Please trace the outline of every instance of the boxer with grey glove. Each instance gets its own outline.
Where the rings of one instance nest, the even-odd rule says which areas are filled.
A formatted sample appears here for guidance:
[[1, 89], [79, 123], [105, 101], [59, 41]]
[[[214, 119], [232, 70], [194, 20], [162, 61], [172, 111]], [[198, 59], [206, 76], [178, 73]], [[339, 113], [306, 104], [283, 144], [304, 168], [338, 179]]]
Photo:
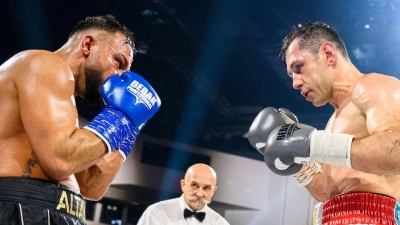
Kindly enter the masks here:
[[281, 125], [289, 124], [298, 122], [297, 117], [293, 113], [286, 109], [282, 108], [276, 109], [272, 107], [267, 107], [260, 112], [256, 117], [252, 123], [248, 132], [244, 135], [248, 139], [252, 146], [256, 149], [262, 154], [264, 154], [264, 148], [267, 139], [271, 132], [277, 127]]
[[275, 173], [279, 175], [292, 175], [301, 170], [302, 165], [298, 164], [287, 166], [282, 163], [276, 167], [271, 169], [268, 162], [268, 157], [270, 156], [264, 154], [266, 142], [268, 138], [271, 133], [275, 128], [280, 126], [289, 124], [298, 123], [297, 117], [290, 111], [286, 109], [282, 108], [276, 109], [272, 107], [267, 107], [260, 112], [256, 117], [250, 127], [249, 132], [245, 135], [249, 140], [252, 146], [264, 155], [264, 159], [270, 169]]
[[[276, 127], [288, 124], [298, 123], [297, 117], [290, 111], [286, 109], [282, 108], [276, 109], [272, 107], [267, 107], [260, 112], [256, 117], [251, 126], [248, 133], [244, 136], [248, 138], [251, 145], [261, 153], [264, 154], [264, 151], [269, 151], [264, 149], [269, 136], [270, 134]], [[279, 175], [285, 175], [283, 176], [293, 175], [301, 186], [304, 186], [310, 183], [315, 175], [321, 172], [321, 166], [317, 163], [306, 164], [304, 165], [300, 164], [296, 164], [289, 166], [284, 164], [278, 160], [276, 166], [274, 163], [272, 167], [270, 162], [269, 164], [269, 154], [264, 155], [264, 159], [268, 167], [275, 173]]]
[[352, 135], [340, 133], [332, 133], [314, 128], [308, 125], [298, 123], [282, 125], [274, 129], [269, 136], [264, 151], [266, 165], [277, 174], [288, 175], [288, 169], [293, 166], [312, 162], [317, 163], [325, 163], [338, 166], [342, 166], [351, 168], [350, 155], [351, 146], [354, 136]]

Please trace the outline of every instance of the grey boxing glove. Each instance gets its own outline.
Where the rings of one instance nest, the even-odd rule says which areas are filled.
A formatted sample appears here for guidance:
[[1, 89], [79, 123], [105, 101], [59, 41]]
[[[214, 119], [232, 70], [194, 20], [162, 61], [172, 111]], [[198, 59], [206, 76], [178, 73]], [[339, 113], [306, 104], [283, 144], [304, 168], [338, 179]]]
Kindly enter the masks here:
[[296, 123], [298, 122], [297, 117], [293, 113], [286, 109], [282, 108], [276, 109], [272, 107], [267, 107], [260, 112], [256, 117], [252, 123], [248, 131], [244, 136], [249, 139], [250, 144], [262, 154], [264, 154], [264, 148], [267, 139], [270, 134], [276, 127], [287, 124]]
[[269, 169], [275, 173], [284, 176], [293, 175], [300, 171], [303, 165], [301, 164], [310, 163], [325, 163], [338, 166], [351, 167], [350, 158], [350, 154], [351, 144], [354, 137], [353, 135], [338, 133], [332, 133], [321, 130], [317, 130], [313, 127], [304, 124], [296, 123], [295, 124], [291, 124], [279, 126], [273, 130], [269, 136], [264, 149], [264, 159]]

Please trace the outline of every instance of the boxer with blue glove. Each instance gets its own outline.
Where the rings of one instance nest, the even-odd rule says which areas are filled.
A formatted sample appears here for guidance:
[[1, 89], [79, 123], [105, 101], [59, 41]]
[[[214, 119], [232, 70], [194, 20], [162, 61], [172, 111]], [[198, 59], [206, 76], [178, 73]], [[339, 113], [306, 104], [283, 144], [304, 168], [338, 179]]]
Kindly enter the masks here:
[[[134, 35], [127, 27], [119, 23], [112, 15], [101, 16], [87, 17], [77, 23], [70, 32], [67, 42], [54, 52], [39, 49], [25, 50], [16, 54], [1, 65], [2, 88], [0, 92], [0, 109], [2, 113], [0, 131], [0, 157], [2, 161], [0, 165], [0, 224], [29, 224], [36, 223], [58, 225], [70, 224], [85, 225], [85, 200], [96, 201], [102, 199], [122, 166], [144, 124], [156, 113], [160, 106], [160, 99], [152, 87], [139, 75], [129, 72], [136, 52]], [[81, 128], [81, 124], [86, 122], [79, 119], [79, 112], [75, 100], [79, 97], [94, 105], [105, 103], [105, 109], [85, 127]]]
[[146, 122], [159, 110], [161, 103], [160, 99], [155, 91], [147, 81], [139, 75], [133, 72], [123, 72], [120, 77], [118, 74], [109, 77], [102, 85], [100, 91], [106, 105], [104, 110], [99, 114], [85, 127], [99, 136], [106, 144], [109, 152], [115, 149], [119, 150], [124, 158], [126, 158], [133, 146], [134, 141]]

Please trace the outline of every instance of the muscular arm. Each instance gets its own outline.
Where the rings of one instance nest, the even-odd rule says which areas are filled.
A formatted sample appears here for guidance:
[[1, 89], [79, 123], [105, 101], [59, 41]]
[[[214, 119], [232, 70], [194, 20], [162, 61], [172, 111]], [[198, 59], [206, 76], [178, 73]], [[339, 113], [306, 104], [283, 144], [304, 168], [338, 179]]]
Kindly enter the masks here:
[[322, 173], [316, 174], [310, 184], [306, 185], [306, 187], [310, 194], [318, 201], [326, 201], [329, 197], [325, 191], [323, 185], [323, 175]]
[[352, 168], [365, 172], [372, 173], [379, 175], [400, 175], [400, 86], [400, 82], [396, 79], [391, 77], [379, 75], [367, 75], [358, 82], [353, 94], [353, 101], [358, 108], [365, 113], [368, 131], [371, 135], [353, 142], [351, 149], [351, 160]]
[[75, 175], [80, 187], [81, 193], [86, 199], [91, 200], [100, 200], [108, 189], [110, 185], [123, 163], [123, 158], [118, 151], [114, 151], [109, 154], [102, 157], [99, 162], [85, 170], [80, 172]]
[[37, 158], [42, 169], [51, 177], [55, 180], [61, 181], [69, 177], [70, 175], [88, 168], [98, 161], [106, 152], [106, 147], [102, 140], [91, 132], [85, 129], [79, 129], [77, 122], [78, 115], [74, 100], [74, 96], [75, 82], [71, 71], [66, 63], [60, 58], [49, 52], [39, 51], [24, 54], [21, 60], [16, 59], [17, 66], [14, 67], [15, 80], [15, 85], [18, 91], [18, 98], [21, 118], [23, 126], [27, 135], [33, 151]]
[[397, 123], [397, 126], [374, 134], [370, 136], [353, 142], [352, 147], [351, 154], [351, 158], [352, 168], [365, 172], [380, 175], [400, 175], [400, 142], [400, 131]]

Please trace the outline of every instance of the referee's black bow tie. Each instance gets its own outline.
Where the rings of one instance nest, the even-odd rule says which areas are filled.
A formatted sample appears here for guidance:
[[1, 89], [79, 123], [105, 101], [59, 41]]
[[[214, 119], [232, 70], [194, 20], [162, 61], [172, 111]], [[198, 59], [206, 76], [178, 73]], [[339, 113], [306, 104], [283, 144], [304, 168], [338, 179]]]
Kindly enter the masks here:
[[204, 220], [205, 216], [205, 212], [197, 212], [191, 211], [185, 208], [184, 213], [184, 218], [191, 217], [191, 216], [195, 216], [197, 220], [199, 220], [201, 222]]

